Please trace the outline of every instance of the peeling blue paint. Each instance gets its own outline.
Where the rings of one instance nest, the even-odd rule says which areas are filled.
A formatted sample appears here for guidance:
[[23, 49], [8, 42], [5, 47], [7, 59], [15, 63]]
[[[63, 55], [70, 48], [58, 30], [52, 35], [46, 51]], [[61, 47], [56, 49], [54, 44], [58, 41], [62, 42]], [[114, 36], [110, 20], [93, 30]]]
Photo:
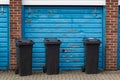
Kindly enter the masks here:
[[[99, 56], [99, 69], [103, 69], [104, 63], [103, 65], [104, 45], [104, 38], [103, 33], [104, 35], [103, 22], [104, 16], [103, 11], [103, 7], [42, 7], [36, 6], [38, 7], [32, 6], [34, 7], [25, 6], [24, 9], [23, 14], [25, 14], [23, 18], [24, 18], [23, 30], [23, 38], [32, 39], [35, 43], [34, 47], [33, 48], [33, 70], [40, 70], [43, 68], [39, 65], [43, 65], [45, 62], [45, 47], [43, 42], [44, 38], [57, 38], [61, 40], [62, 42], [60, 49], [60, 69], [63, 70], [72, 70], [76, 69], [80, 70], [81, 68], [84, 64], [84, 51], [83, 38], [88, 37], [93, 37], [99, 39], [100, 39], [101, 42]], [[30, 22], [26, 23], [25, 22], [26, 19], [32, 20]], [[44, 58], [44, 60], [38, 60], [38, 58]], [[32, 11], [35, 11], [30, 14], [28, 13]], [[30, 7], [30, 11], [29, 9]]]

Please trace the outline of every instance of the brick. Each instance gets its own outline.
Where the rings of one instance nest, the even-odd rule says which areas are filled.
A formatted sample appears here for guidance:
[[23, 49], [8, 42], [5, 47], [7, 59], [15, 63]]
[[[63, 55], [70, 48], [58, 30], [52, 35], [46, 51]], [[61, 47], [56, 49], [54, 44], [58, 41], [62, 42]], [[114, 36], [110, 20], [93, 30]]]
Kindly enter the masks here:
[[21, 23], [22, 19], [21, 21], [22, 17], [22, 13], [21, 15], [22, 11], [22, 0], [10, 0], [10, 35], [11, 39], [10, 40], [11, 46], [10, 53], [11, 51], [10, 57], [11, 55], [10, 62], [10, 69], [14, 69], [16, 65], [16, 53], [15, 55], [16, 51], [15, 40], [17, 38], [21, 38], [21, 29], [22, 23], [21, 25], [22, 21]]
[[106, 47], [107, 45], [106, 50], [106, 69], [109, 70], [117, 70], [117, 45], [118, 35], [117, 37], [118, 33], [118, 0], [106, 0]]

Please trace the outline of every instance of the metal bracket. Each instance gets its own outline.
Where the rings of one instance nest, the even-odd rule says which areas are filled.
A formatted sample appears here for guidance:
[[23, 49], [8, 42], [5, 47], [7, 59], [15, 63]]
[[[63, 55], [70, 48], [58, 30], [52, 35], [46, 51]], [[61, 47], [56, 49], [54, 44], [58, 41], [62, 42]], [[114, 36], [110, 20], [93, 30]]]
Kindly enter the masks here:
[[94, 10], [94, 15], [97, 16], [97, 11], [95, 7]]
[[52, 16], [54, 11], [55, 10], [48, 10], [49, 15], [47, 16]]
[[31, 13], [31, 8], [28, 8], [28, 17]]
[[5, 7], [1, 6], [1, 12], [3, 16], [4, 14], [4, 8]]

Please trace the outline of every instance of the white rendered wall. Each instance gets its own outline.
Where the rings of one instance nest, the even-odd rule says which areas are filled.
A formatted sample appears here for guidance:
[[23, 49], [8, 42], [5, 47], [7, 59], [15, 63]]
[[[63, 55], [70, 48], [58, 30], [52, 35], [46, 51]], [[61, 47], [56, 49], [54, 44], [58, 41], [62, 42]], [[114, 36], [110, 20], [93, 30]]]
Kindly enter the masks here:
[[10, 1], [8, 0], [0, 0], [0, 5], [5, 5], [8, 4], [6, 5], [10, 4]]
[[22, 0], [22, 4], [25, 5], [106, 5], [106, 0]]

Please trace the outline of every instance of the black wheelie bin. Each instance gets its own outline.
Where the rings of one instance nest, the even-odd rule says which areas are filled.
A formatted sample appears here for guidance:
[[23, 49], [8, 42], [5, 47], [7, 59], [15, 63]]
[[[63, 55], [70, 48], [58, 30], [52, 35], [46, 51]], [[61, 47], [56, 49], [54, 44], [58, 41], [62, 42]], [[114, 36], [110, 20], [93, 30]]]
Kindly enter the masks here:
[[47, 75], [48, 74], [58, 74], [59, 72], [59, 59], [60, 45], [61, 44], [60, 40], [59, 40], [55, 38], [56, 39], [52, 38], [45, 38], [44, 43], [45, 43], [46, 53], [46, 62], [45, 67]]
[[100, 40], [93, 38], [88, 38], [83, 40], [85, 48], [85, 72], [88, 74], [94, 74], [98, 73], [98, 62], [99, 52]]
[[16, 40], [16, 50], [17, 62], [17, 66], [15, 72], [15, 73], [20, 75], [21, 76], [25, 76], [33, 74], [32, 73], [32, 49], [34, 42], [32, 40], [28, 40], [23, 39], [19, 40]]

